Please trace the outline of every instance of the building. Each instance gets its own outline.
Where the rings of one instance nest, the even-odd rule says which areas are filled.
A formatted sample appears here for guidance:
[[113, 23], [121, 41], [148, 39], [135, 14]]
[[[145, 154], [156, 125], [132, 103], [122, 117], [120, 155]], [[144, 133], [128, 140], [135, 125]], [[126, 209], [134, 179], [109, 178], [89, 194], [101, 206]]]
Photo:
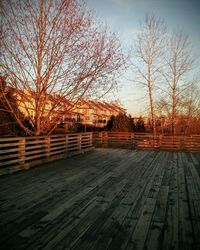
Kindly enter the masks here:
[[80, 99], [72, 101], [67, 100], [65, 97], [55, 94], [48, 94], [40, 95], [40, 101], [38, 106], [36, 102], [37, 98], [35, 91], [26, 90], [22, 91], [23, 90], [14, 89], [6, 85], [2, 93], [9, 92], [15, 102], [14, 106], [15, 110], [12, 112], [19, 113], [21, 117], [20, 119], [26, 119], [30, 125], [34, 127], [34, 123], [36, 122], [38, 111], [40, 116], [40, 121], [42, 124], [43, 131], [49, 130], [54, 124], [58, 124], [58, 128], [61, 128], [65, 130], [65, 132], [70, 130], [75, 131], [76, 124], [80, 123], [87, 126], [102, 128], [105, 126], [112, 115], [116, 116], [120, 113], [126, 112], [126, 110], [118, 105], [114, 103], [101, 102], [99, 101], [88, 99]]
[[111, 116], [115, 116], [119, 114], [120, 113], [125, 113], [126, 111], [125, 109], [116, 104], [112, 103], [100, 102], [95, 100], [87, 99], [79, 99], [75, 104], [75, 112], [80, 115], [77, 118], [77, 122], [84, 124], [101, 128], [105, 126], [110, 118]]

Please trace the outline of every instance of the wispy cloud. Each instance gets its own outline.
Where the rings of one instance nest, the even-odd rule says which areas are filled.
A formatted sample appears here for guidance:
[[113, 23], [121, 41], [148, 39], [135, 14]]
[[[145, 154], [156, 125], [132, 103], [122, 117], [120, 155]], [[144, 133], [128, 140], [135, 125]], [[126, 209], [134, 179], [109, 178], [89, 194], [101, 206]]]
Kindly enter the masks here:
[[[161, 4], [165, 1], [161, 0], [112, 0], [110, 1], [117, 5], [121, 7], [125, 7], [135, 4], [141, 4], [139, 5], [143, 4], [141, 5], [145, 4], [144, 5], [151, 3], [156, 3], [154, 4], [161, 3]], [[181, 0], [176, 0], [179, 1]]]
[[139, 29], [138, 27], [134, 27], [132, 28], [130, 27], [125, 30], [125, 31], [128, 37], [130, 37], [130, 38], [134, 36], [138, 33]]
[[130, 5], [130, 4], [134, 2], [130, 0], [112, 0], [112, 2], [120, 7], [126, 7]]

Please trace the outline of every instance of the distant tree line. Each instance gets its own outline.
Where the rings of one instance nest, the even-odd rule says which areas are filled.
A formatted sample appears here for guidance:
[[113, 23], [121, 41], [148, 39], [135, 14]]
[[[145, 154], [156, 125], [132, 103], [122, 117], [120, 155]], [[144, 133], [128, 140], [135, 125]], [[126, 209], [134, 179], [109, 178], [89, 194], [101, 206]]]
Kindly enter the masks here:
[[107, 124], [105, 128], [105, 130], [110, 131], [130, 132], [145, 132], [145, 128], [143, 119], [140, 116], [139, 119], [136, 121], [134, 121], [134, 117], [133, 119], [129, 114], [128, 116], [124, 113], [120, 113], [119, 115], [115, 116], [111, 116], [111, 117]]
[[74, 124], [73, 128], [72, 129], [73, 131], [82, 132], [86, 131], [89, 132], [101, 132], [105, 131], [116, 132], [138, 132], [142, 133], [146, 132], [146, 127], [145, 129], [144, 121], [142, 117], [139, 117], [135, 122], [134, 119], [129, 115], [124, 114], [126, 113], [121, 113], [116, 116], [111, 116], [106, 125], [107, 126], [101, 127], [96, 127], [92, 125], [84, 124], [80, 123]]

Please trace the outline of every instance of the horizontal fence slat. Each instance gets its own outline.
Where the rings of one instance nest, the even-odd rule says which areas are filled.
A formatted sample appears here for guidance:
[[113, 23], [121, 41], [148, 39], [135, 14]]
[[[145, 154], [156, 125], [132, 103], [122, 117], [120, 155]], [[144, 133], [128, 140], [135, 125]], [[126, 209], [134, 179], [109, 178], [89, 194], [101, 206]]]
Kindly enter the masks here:
[[42, 143], [43, 145], [44, 141], [45, 140], [37, 140], [35, 141], [26, 141], [26, 145], [28, 145], [41, 144]]
[[17, 146], [23, 145], [24, 144], [19, 142], [17, 143], [8, 143], [0, 144], [0, 148], [5, 148]]
[[50, 152], [53, 151], [63, 148], [67, 149], [66, 148], [66, 146], [64, 145], [60, 145], [62, 146], [52, 147], [50, 148]]
[[0, 155], [3, 154], [5, 154], [13, 152], [18, 152], [19, 150], [19, 148], [17, 147], [15, 148], [9, 149], [5, 148], [4, 150], [0, 150]]
[[26, 150], [36, 149], [41, 148], [42, 149], [48, 146], [44, 144], [40, 145], [38, 145], [30, 146], [26, 147]]
[[10, 165], [11, 164], [15, 163], [24, 162], [24, 159], [19, 159], [21, 158], [18, 159], [10, 160], [2, 162], [0, 162], [0, 166]]

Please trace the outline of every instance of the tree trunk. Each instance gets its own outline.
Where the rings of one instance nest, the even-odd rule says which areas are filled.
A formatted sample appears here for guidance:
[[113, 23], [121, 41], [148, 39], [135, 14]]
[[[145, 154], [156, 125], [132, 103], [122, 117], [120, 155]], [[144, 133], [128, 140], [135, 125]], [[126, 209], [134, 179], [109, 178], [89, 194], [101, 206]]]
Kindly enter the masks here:
[[151, 62], [149, 62], [148, 65], [148, 81], [149, 97], [150, 101], [151, 117], [152, 123], [153, 133], [154, 137], [156, 134], [155, 118], [155, 116], [154, 104], [153, 99], [152, 87], [151, 76]]
[[175, 134], [175, 121], [176, 117], [177, 103], [177, 96], [176, 98], [177, 92], [177, 88], [176, 84], [177, 80], [177, 76], [176, 59], [176, 54], [174, 58], [173, 71], [173, 80], [172, 97], [172, 121], [171, 125], [172, 133], [173, 137]]
[[173, 93], [173, 97], [172, 112], [172, 121], [171, 126], [172, 134], [174, 137], [175, 133], [175, 127], [176, 113], [176, 95], [177, 94]]

